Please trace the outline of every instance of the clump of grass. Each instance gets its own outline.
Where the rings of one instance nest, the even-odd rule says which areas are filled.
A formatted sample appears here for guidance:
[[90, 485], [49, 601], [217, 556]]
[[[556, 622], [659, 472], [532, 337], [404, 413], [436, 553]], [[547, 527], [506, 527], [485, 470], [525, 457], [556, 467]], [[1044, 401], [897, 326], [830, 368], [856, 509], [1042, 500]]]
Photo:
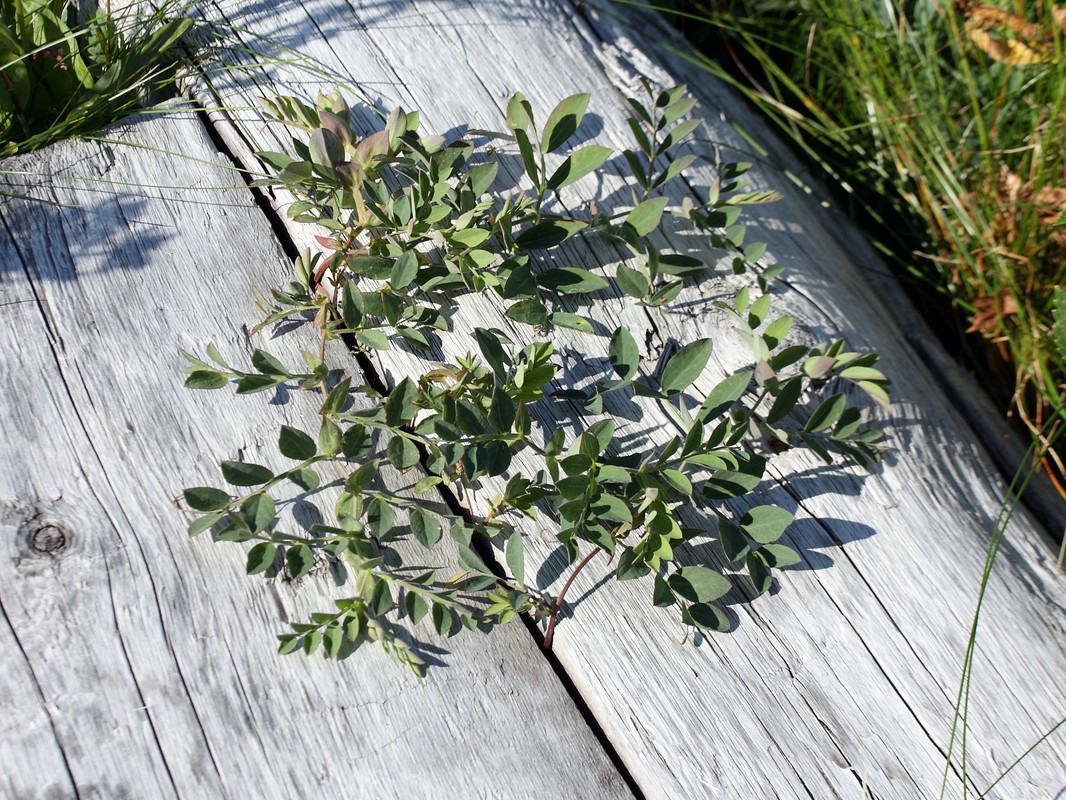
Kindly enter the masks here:
[[38, 149], [57, 140], [95, 131], [136, 109], [160, 89], [172, 85], [182, 54], [178, 45], [194, 24], [175, 1], [144, 10], [138, 4], [113, 12], [110, 2], [90, 12], [80, 10], [78, 3], [67, 0], [0, 0], [0, 156]]
[[1047, 2], [986, 4], [937, 0], [717, 0], [680, 0], [667, 4], [682, 25], [716, 60], [702, 56], [699, 63], [735, 84], [882, 223], [878, 233], [901, 262], [951, 299], [965, 333], [980, 337], [989, 380], [1011, 399], [1012, 410], [1042, 446], [1047, 469], [1065, 496], [1063, 453], [1045, 446], [1058, 440], [1066, 423], [1066, 361], [1054, 341], [1055, 288], [1066, 285], [1066, 31], [1066, 11]]

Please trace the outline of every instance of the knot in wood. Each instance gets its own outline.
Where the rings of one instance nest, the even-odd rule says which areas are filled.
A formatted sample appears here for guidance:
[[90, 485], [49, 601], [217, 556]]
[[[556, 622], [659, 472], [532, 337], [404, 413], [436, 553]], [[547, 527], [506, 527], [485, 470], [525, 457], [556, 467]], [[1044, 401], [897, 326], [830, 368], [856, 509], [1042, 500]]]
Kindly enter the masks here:
[[54, 553], [62, 549], [66, 546], [66, 535], [60, 528], [54, 525], [48, 524], [38, 528], [33, 532], [30, 542], [33, 549], [43, 553]]

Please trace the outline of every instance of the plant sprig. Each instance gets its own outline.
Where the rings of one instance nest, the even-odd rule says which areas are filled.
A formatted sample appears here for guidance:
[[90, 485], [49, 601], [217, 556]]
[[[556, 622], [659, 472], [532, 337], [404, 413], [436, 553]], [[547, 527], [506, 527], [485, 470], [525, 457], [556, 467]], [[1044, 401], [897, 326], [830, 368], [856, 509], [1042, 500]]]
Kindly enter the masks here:
[[[280, 472], [256, 463], [222, 462], [223, 478], [246, 493], [201, 486], [185, 490], [187, 505], [200, 513], [189, 533], [211, 531], [216, 539], [251, 542], [246, 571], [299, 579], [310, 574], [318, 558], [353, 571], [352, 594], [279, 637], [281, 652], [322, 650], [332, 657], [367, 640], [377, 641], [417, 673], [425, 667], [403, 626], [427, 619], [442, 636], [531, 613], [548, 619], [545, 645], [550, 646], [568, 586], [598, 552], [612, 559], [617, 580], [650, 579], [653, 604], [677, 607], [683, 623], [699, 629], [728, 630], [732, 621], [719, 601], [747, 574], [749, 595], [769, 590], [775, 570], [803, 560], [784, 537], [793, 515], [775, 505], [755, 504], [734, 512], [728, 502], [757, 491], [775, 451], [806, 446], [829, 463], [836, 454], [869, 466], [880, 458], [880, 435], [840, 387], [849, 382], [886, 405], [888, 380], [875, 366], [877, 355], [846, 352], [843, 341], [816, 347], [785, 344], [793, 320], [771, 316], [773, 265], [755, 267], [766, 246], [743, 244], [736, 221], [740, 205], [771, 198], [742, 192], [743, 165], [717, 163], [719, 180], [707, 202], [670, 209], [662, 190], [695, 163], [696, 156], [675, 154], [699, 125], [684, 86], [657, 93], [645, 84], [648, 101], [630, 100], [636, 149], [623, 154], [631, 174], [633, 205], [609, 211], [594, 204], [561, 214], [555, 194], [600, 170], [613, 153], [599, 144], [567, 149], [588, 107], [588, 94], [561, 100], [538, 130], [530, 102], [517, 93], [507, 107], [507, 132], [494, 136], [517, 149], [524, 172], [521, 183], [497, 192], [500, 163], [470, 141], [418, 135], [418, 113], [394, 110], [382, 130], [360, 139], [351, 128], [351, 111], [339, 96], [320, 96], [313, 106], [291, 97], [266, 101], [267, 114], [307, 135], [293, 140], [293, 155], [262, 153], [271, 174], [260, 183], [291, 191], [290, 218], [320, 227], [322, 252], [296, 258], [293, 284], [257, 297], [267, 325], [313, 322], [324, 343], [317, 355], [305, 354], [306, 371], [293, 371], [261, 350], [252, 353], [252, 372], [231, 367], [209, 345], [207, 361], [189, 356], [187, 386], [210, 390], [231, 384], [242, 394], [286, 384], [322, 393], [317, 434], [283, 425], [277, 438], [279, 455], [296, 463]], [[721, 306], [751, 349], [751, 365], [708, 387], [703, 376], [714, 346], [711, 337], [684, 343], [665, 360], [656, 378], [642, 372], [640, 347], [627, 327], [617, 327], [585, 361], [609, 366], [584, 389], [560, 385], [554, 341], [558, 328], [593, 334], [592, 318], [566, 310], [560, 299], [571, 294], [594, 300], [612, 285], [598, 269], [556, 265], [552, 252], [576, 236], [603, 236], [622, 243], [631, 261], [615, 266], [613, 280], [623, 292], [649, 307], [663, 306], [712, 268], [700, 260], [660, 248], [656, 233], [668, 212], [684, 219], [733, 256], [733, 272], [755, 271], [757, 279]], [[450, 307], [468, 291], [499, 297], [503, 316], [473, 330], [472, 352], [399, 381], [385, 397], [363, 383], [355, 363], [325, 365], [325, 341], [341, 337], [355, 351], [388, 350], [396, 340], [427, 351], [450, 332]], [[529, 520], [545, 520], [568, 554], [572, 574], [555, 598], [526, 579], [525, 548]], [[658, 406], [675, 422], [676, 432], [638, 449], [622, 440], [607, 397], [616, 392]], [[286, 485], [308, 503], [334, 498], [323, 519], [295, 535], [282, 530], [278, 496]], [[431, 567], [409, 565], [395, 544], [411, 539], [439, 559], [445, 539], [452, 541], [456, 561]], [[717, 563], [686, 564], [688, 542], [717, 539], [725, 569]], [[383, 488], [380, 472], [383, 465], [419, 476], [403, 493]], [[457, 499], [450, 509], [423, 502], [439, 488]], [[479, 509], [471, 493], [479, 486], [491, 493]], [[328, 464], [342, 477], [324, 483], [320, 469]], [[516, 339], [499, 329], [506, 319], [519, 325]], [[502, 551], [505, 570], [490, 557], [490, 543]], [[562, 419], [580, 432], [568, 439]]]

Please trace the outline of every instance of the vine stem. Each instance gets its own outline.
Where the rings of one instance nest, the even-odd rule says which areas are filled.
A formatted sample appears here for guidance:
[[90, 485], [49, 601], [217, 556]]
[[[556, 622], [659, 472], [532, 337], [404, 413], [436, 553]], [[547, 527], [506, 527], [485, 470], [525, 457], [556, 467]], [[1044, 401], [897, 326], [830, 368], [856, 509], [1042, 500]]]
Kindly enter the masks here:
[[544, 649], [550, 650], [552, 646], [554, 631], [566, 594], [576, 577], [591, 560], [601, 551], [595, 547], [591, 552], [582, 559], [569, 576], [555, 602], [550, 616], [543, 643]]

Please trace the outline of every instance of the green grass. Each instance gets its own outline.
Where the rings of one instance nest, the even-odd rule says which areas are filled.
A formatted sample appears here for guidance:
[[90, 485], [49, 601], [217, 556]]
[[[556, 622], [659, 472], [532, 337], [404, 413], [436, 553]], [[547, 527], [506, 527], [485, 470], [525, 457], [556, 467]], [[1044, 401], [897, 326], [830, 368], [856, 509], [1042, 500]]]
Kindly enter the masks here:
[[[957, 313], [959, 331], [976, 341], [985, 380], [1010, 399], [1011, 411], [1042, 445], [1058, 441], [1066, 421], [1066, 360], [1053, 335], [1055, 287], [1066, 285], [1066, 15], [1049, 5], [1004, 2], [997, 8], [972, 4], [965, 9], [940, 0], [881, 0], [675, 0], [666, 4], [708, 56], [692, 56], [704, 67], [736, 85], [841, 187], [852, 193], [873, 223], [873, 233], [903, 267], [950, 300]], [[1063, 452], [1051, 448], [1043, 463], [1063, 490]]]
[[177, 2], [164, 2], [157, 8], [142, 9], [140, 5], [112, 12], [109, 0], [93, 14], [79, 15], [78, 4], [59, 0], [0, 0], [0, 156], [36, 150], [58, 140], [93, 132], [145, 105], [158, 91], [173, 85], [177, 66], [184, 56], [178, 46], [193, 25]]

